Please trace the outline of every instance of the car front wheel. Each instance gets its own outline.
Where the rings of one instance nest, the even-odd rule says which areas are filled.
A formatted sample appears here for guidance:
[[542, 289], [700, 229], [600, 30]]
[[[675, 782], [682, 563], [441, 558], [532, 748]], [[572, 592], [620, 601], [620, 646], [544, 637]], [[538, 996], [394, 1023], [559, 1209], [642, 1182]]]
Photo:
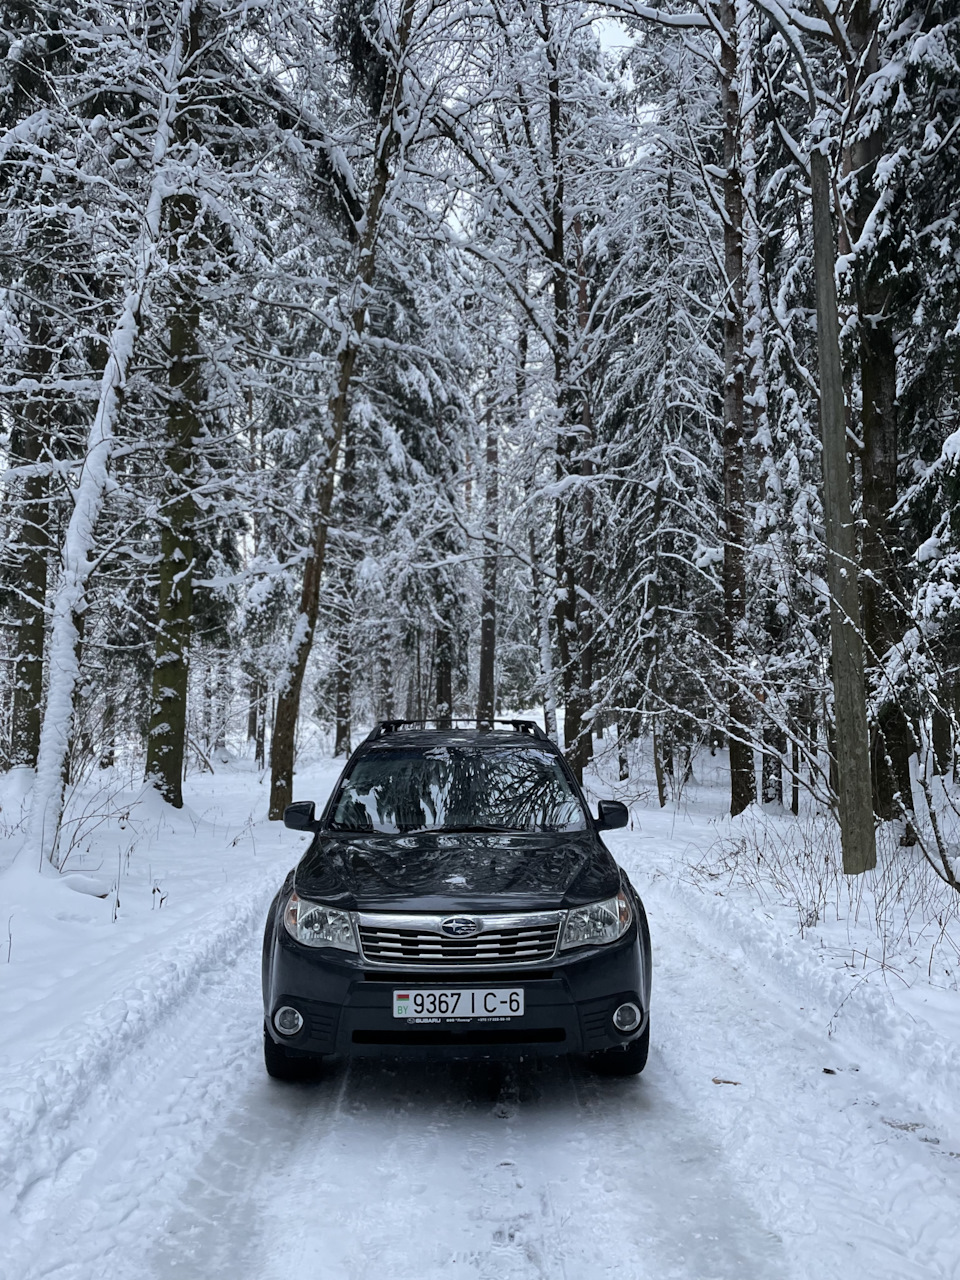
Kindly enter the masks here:
[[649, 1048], [650, 1026], [648, 1017], [647, 1026], [639, 1037], [625, 1045], [594, 1052], [588, 1055], [588, 1061], [591, 1068], [599, 1074], [610, 1076], [623, 1077], [641, 1074], [646, 1066]]

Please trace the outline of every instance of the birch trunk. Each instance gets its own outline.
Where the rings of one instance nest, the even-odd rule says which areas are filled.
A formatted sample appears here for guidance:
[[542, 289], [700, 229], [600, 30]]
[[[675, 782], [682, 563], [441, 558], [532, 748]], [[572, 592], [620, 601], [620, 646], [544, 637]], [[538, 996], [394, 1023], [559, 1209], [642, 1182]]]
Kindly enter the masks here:
[[52, 598], [48, 690], [40, 737], [37, 774], [25, 848], [45, 866], [58, 867], [58, 846], [63, 813], [64, 785], [74, 730], [73, 700], [79, 677], [77, 650], [79, 635], [78, 621], [86, 607], [86, 585], [92, 566], [90, 557], [107, 484], [116, 423], [126, 379], [140, 331], [141, 312], [152, 274], [168, 181], [166, 166], [177, 102], [177, 94], [194, 0], [184, 0], [176, 21], [168, 63], [170, 76], [161, 98], [153, 149], [153, 175], [144, 209], [142, 228], [133, 252], [134, 275], [120, 315], [110, 335], [97, 406], [87, 440], [85, 457], [61, 551], [62, 576]]
[[[16, 615], [17, 625], [15, 681], [12, 714], [10, 764], [36, 768], [38, 760], [43, 692], [43, 662], [46, 619], [47, 561], [49, 546], [49, 478], [42, 464], [49, 447], [48, 410], [42, 393], [35, 393], [23, 408], [21, 422], [16, 424], [12, 433], [12, 452], [21, 465], [35, 465], [36, 471], [23, 480], [22, 508], [23, 512], [16, 569], [17, 577]], [[30, 372], [39, 382], [49, 370], [52, 362], [47, 328], [35, 314], [30, 325], [31, 352]]]

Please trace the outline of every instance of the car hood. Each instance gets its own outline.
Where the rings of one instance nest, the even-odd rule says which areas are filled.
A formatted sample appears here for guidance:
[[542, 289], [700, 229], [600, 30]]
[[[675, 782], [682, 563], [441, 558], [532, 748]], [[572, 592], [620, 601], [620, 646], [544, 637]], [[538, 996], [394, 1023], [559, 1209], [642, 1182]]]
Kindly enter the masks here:
[[319, 834], [295, 871], [295, 889], [301, 896], [349, 909], [435, 912], [545, 910], [580, 905], [614, 895], [620, 887], [619, 869], [594, 831], [557, 833], [442, 833], [391, 835]]

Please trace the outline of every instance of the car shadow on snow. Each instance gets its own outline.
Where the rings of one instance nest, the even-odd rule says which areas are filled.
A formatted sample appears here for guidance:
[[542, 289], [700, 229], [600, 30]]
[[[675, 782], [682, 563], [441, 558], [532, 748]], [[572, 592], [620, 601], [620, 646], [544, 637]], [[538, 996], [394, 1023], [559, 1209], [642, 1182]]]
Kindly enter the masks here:
[[275, 1088], [280, 1096], [292, 1091], [305, 1100], [313, 1096], [343, 1091], [348, 1097], [372, 1108], [392, 1108], [401, 1095], [412, 1109], [423, 1107], [435, 1115], [437, 1106], [479, 1110], [506, 1104], [536, 1108], [557, 1106], [568, 1112], [571, 1105], [603, 1106], [605, 1099], [616, 1107], [629, 1098], [632, 1113], [639, 1119], [648, 1108], [642, 1077], [616, 1078], [597, 1075], [591, 1070], [587, 1057], [580, 1055], [546, 1057], [434, 1059], [426, 1057], [326, 1058], [313, 1076], [299, 1084], [278, 1083]]

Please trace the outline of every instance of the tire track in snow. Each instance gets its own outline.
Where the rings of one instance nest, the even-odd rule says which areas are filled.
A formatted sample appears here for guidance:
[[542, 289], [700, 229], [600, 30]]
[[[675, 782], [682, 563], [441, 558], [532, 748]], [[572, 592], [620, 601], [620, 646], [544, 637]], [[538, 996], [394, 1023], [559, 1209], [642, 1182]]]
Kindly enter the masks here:
[[642, 1280], [776, 1280], [789, 1274], [777, 1247], [735, 1188], [712, 1140], [678, 1104], [654, 1056], [651, 1080], [597, 1080], [564, 1059], [516, 1064], [357, 1061], [332, 1065], [315, 1085], [282, 1086], [265, 1078], [259, 1058], [258, 920], [239, 964], [227, 962], [123, 1058], [62, 1136], [59, 1168], [22, 1200], [0, 1275], [7, 1280], [271, 1280], [299, 1273], [334, 1280], [366, 1280], [371, 1275], [452, 1280]]
[[63, 1162], [72, 1154], [68, 1144], [75, 1116], [100, 1094], [117, 1061], [136, 1050], [165, 1018], [173, 1016], [207, 975], [212, 978], [248, 951], [252, 932], [259, 928], [272, 894], [262, 888], [262, 872], [256, 880], [238, 886], [231, 899], [219, 904], [217, 925], [197, 941], [181, 942], [169, 949], [167, 956], [142, 972], [117, 996], [81, 1024], [50, 1054], [17, 1068], [16, 1082], [3, 1083], [4, 1106], [0, 1110], [0, 1212], [16, 1213], [23, 1198], [63, 1173]]
[[[693, 1127], [662, 1088], [655, 1102], [644, 1106], [645, 1084], [588, 1079], [577, 1063], [483, 1064], [380, 1063], [362, 1060], [332, 1068], [326, 1081], [310, 1088], [273, 1091], [275, 1120], [289, 1101], [296, 1123], [273, 1129], [262, 1167], [230, 1192], [244, 1203], [237, 1215], [247, 1224], [247, 1243], [211, 1274], [274, 1280], [297, 1273], [350, 1280], [373, 1275], [481, 1280], [600, 1280], [604, 1277], [713, 1280], [769, 1280], [789, 1274], [773, 1241], [735, 1190], [713, 1144]], [[159, 1280], [206, 1277], [221, 1234], [214, 1229], [193, 1237], [190, 1253], [163, 1248], [144, 1274]], [[189, 1211], [183, 1211], [167, 1239], [189, 1235]], [[263, 1131], [263, 1117], [253, 1110], [247, 1114], [247, 1132]], [[327, 1101], [336, 1089], [342, 1104], [331, 1111]], [[303, 1102], [316, 1094], [315, 1114]]]
[[[513, 1279], [672, 1276], [710, 1280], [802, 1274], [821, 1280], [843, 1262], [844, 1275], [905, 1280], [952, 1275], [949, 1231], [960, 1166], [922, 1147], [904, 1100], [877, 1091], [866, 1071], [823, 1078], [821, 1056], [842, 1057], [717, 936], [664, 890], [656, 889], [658, 962], [651, 1067], [642, 1081], [601, 1080], [562, 1060], [516, 1065], [358, 1062], [333, 1065], [317, 1085], [288, 1088], [265, 1080], [259, 1060], [257, 973], [260, 904], [237, 913], [223, 954], [208, 946], [177, 967], [177, 988], [108, 1045], [121, 1059], [111, 1076], [100, 1067], [41, 1137], [57, 1155], [19, 1202], [5, 1280], [60, 1280], [279, 1277], [298, 1265], [337, 1280], [371, 1275]], [[786, 1229], [791, 1265], [750, 1204], [760, 1204], [769, 1230]], [[726, 1090], [708, 1083], [713, 1074], [744, 1081]], [[832, 1108], [828, 1148], [825, 1152], [824, 1108]]]
[[33, 1280], [42, 1277], [82, 1280], [121, 1275], [128, 1260], [142, 1256], [143, 1244], [167, 1206], [171, 1207], [234, 1092], [258, 1078], [260, 1067], [254, 1036], [261, 1016], [256, 998], [256, 943], [262, 919], [258, 904], [234, 921], [229, 942], [216, 964], [206, 947], [197, 953], [198, 962], [164, 1002], [156, 1002], [154, 1027], [120, 1043], [120, 1055], [110, 1068], [104, 1062], [84, 1076], [84, 1090], [63, 1122], [40, 1136], [47, 1157], [42, 1174], [21, 1192], [8, 1223], [0, 1280]]

